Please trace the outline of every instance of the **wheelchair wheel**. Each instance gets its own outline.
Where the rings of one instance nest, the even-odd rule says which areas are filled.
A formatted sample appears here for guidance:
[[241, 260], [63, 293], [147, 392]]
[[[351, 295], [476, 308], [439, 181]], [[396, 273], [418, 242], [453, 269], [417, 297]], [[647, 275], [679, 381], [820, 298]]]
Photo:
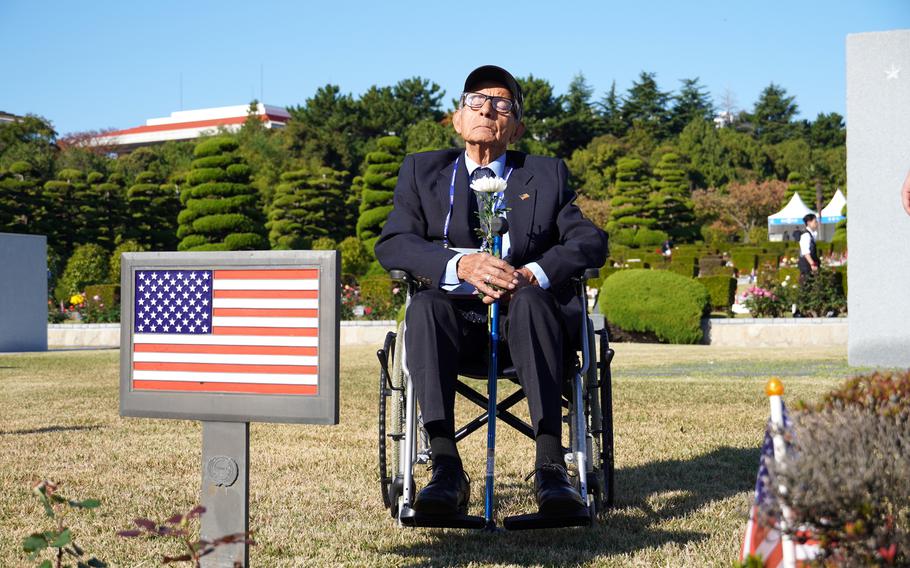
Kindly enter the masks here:
[[600, 417], [596, 422], [592, 421], [593, 429], [599, 433], [595, 437], [599, 442], [598, 455], [597, 461], [601, 468], [602, 486], [601, 496], [602, 506], [598, 509], [602, 511], [614, 505], [615, 483], [613, 413], [611, 365], [615, 352], [609, 347], [608, 332], [605, 327], [597, 332], [600, 336], [596, 383], [596, 388], [592, 389], [593, 398], [598, 400]]
[[393, 518], [397, 518], [398, 502], [403, 486], [403, 473], [401, 469], [401, 451], [404, 443], [405, 427], [405, 402], [403, 373], [401, 363], [401, 352], [403, 348], [399, 326], [399, 333], [389, 332], [386, 337], [383, 348], [377, 352], [380, 363], [378, 433], [379, 469], [381, 490], [383, 502], [389, 510]]

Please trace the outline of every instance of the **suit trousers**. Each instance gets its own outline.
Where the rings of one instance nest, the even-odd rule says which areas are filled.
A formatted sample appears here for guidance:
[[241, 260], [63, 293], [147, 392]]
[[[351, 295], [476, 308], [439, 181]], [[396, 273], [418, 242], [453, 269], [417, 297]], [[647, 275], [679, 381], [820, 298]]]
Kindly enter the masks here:
[[[476, 318], [465, 317], [465, 312], [485, 312], [486, 308], [479, 300], [456, 300], [441, 289], [422, 290], [413, 296], [406, 314], [405, 342], [407, 367], [414, 384], [424, 424], [444, 424], [447, 431], [454, 432], [454, 413], [455, 387], [458, 373], [470, 369], [487, 369], [489, 361], [487, 323], [475, 323]], [[536, 286], [527, 286], [514, 293], [510, 301], [502, 303], [500, 318], [501, 336], [499, 352], [500, 372], [511, 362], [516, 368], [519, 381], [526, 395], [535, 435], [543, 433], [561, 436], [561, 397], [567, 354], [565, 325], [558, 305], [552, 294]]]

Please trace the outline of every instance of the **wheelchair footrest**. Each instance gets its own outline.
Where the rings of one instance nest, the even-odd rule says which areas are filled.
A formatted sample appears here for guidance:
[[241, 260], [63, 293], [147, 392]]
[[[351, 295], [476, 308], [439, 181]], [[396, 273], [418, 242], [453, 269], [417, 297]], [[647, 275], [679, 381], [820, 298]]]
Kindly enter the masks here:
[[590, 526], [592, 522], [589, 508], [582, 508], [578, 512], [565, 515], [546, 515], [539, 513], [535, 513], [506, 517], [503, 521], [503, 525], [506, 530], [520, 530], [549, 529], [567, 527], [573, 527]]
[[406, 508], [400, 513], [399, 518], [402, 525], [409, 527], [444, 528], [483, 529], [487, 523], [484, 517], [467, 515], [455, 515], [451, 516], [439, 515], [430, 515], [422, 514], [410, 508]]

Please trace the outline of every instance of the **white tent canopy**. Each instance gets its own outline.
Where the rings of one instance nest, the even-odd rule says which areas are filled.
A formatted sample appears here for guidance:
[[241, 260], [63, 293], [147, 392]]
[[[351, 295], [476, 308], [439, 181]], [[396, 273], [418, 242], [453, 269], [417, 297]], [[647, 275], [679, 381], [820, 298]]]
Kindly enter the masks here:
[[844, 209], [847, 204], [846, 198], [839, 188], [838, 188], [828, 205], [823, 208], [820, 214], [821, 219], [820, 220], [821, 223], [835, 223], [845, 219], [843, 212]]
[[806, 214], [815, 213], [805, 205], [798, 193], [795, 192], [790, 200], [784, 208], [772, 215], [768, 216], [768, 220], [769, 230], [774, 225], [799, 225], [803, 224], [803, 218]]

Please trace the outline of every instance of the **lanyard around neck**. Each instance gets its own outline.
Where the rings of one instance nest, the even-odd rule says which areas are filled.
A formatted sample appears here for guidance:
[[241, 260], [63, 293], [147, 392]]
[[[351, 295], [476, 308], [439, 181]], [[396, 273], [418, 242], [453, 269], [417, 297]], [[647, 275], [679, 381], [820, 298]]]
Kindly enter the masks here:
[[[453, 170], [450, 181], [449, 192], [449, 205], [444, 225], [443, 244], [444, 248], [449, 248], [449, 244], [448, 235], [450, 222], [454, 204], [455, 184], [460, 158], [460, 156], [456, 158], [453, 166]], [[507, 182], [513, 170], [513, 168], [509, 167], [504, 178]]]

